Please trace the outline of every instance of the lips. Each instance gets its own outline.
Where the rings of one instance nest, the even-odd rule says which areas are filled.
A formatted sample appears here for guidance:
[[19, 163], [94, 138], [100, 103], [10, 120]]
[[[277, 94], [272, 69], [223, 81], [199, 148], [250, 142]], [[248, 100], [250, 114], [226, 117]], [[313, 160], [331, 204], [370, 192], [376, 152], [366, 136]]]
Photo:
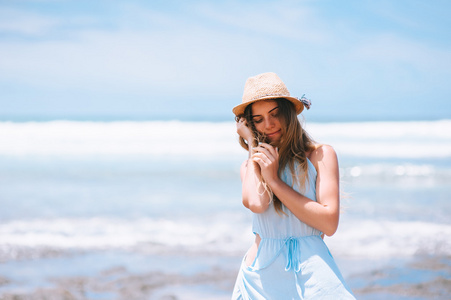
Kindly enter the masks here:
[[281, 132], [281, 130], [278, 130], [278, 131], [271, 133], [266, 134], [267, 137], [270, 137], [275, 135]]

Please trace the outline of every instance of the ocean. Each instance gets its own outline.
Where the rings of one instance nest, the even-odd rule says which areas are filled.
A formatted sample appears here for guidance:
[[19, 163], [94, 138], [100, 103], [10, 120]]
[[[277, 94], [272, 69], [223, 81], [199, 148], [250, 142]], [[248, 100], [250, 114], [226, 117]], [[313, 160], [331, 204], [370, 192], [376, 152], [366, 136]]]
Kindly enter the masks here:
[[[1, 121], [0, 130], [0, 299], [101, 299], [229, 299], [242, 257], [252, 242], [251, 215], [241, 203], [239, 167], [248, 154], [238, 145], [234, 122], [156, 121], [63, 121], [13, 122]], [[325, 239], [345, 278], [358, 299], [449, 299], [451, 282], [451, 119], [431, 121], [309, 122], [304, 126], [317, 142], [333, 145], [339, 157], [342, 195], [340, 225], [336, 234]]]

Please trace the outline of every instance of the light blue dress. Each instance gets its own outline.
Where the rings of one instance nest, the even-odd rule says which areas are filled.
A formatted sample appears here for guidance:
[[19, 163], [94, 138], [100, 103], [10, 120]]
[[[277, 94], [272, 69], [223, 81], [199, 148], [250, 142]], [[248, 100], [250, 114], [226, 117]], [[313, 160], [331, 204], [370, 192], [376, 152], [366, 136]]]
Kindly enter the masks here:
[[[355, 299], [351, 291], [347, 286], [328, 248], [321, 237], [321, 232], [314, 228], [302, 222], [282, 204], [283, 211], [288, 215], [278, 215], [272, 203], [265, 212], [260, 214], [253, 214], [253, 232], [260, 235], [261, 239], [255, 260], [248, 267], [243, 259], [234, 289], [232, 299], [268, 300], [273, 299], [281, 300], [290, 299]], [[309, 179], [306, 183], [306, 187], [302, 194], [316, 202], [316, 184], [317, 172], [312, 163], [308, 160]], [[291, 174], [288, 166], [282, 174], [281, 179], [289, 185], [293, 187]], [[294, 189], [300, 191], [295, 184]]]

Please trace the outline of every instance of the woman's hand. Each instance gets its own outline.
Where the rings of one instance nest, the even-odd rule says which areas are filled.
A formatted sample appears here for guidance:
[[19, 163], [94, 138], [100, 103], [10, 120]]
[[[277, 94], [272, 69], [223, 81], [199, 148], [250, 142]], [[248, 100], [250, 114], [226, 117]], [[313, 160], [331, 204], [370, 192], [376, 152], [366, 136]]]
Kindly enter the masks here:
[[261, 170], [261, 174], [267, 183], [270, 184], [274, 181], [279, 179], [278, 175], [279, 161], [279, 156], [278, 149], [266, 143], [261, 143], [260, 145], [254, 148], [254, 153], [251, 158], [251, 159], [259, 165]]
[[236, 126], [237, 128], [237, 132], [243, 139], [247, 141], [248, 145], [252, 145], [253, 138], [253, 134], [250, 128], [249, 128], [245, 118], [243, 117], [241, 117], [237, 122]]

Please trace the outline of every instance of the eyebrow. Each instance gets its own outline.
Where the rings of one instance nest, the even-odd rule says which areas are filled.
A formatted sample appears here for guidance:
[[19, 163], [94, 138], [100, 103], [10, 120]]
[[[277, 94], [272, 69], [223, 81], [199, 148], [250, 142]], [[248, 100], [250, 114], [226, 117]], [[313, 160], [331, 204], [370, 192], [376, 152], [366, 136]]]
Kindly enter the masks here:
[[[280, 108], [277, 106], [275, 107], [268, 112], [269, 113], [270, 113], [276, 109]], [[262, 116], [260, 115], [252, 115], [251, 117], [253, 118], [258, 116]]]

